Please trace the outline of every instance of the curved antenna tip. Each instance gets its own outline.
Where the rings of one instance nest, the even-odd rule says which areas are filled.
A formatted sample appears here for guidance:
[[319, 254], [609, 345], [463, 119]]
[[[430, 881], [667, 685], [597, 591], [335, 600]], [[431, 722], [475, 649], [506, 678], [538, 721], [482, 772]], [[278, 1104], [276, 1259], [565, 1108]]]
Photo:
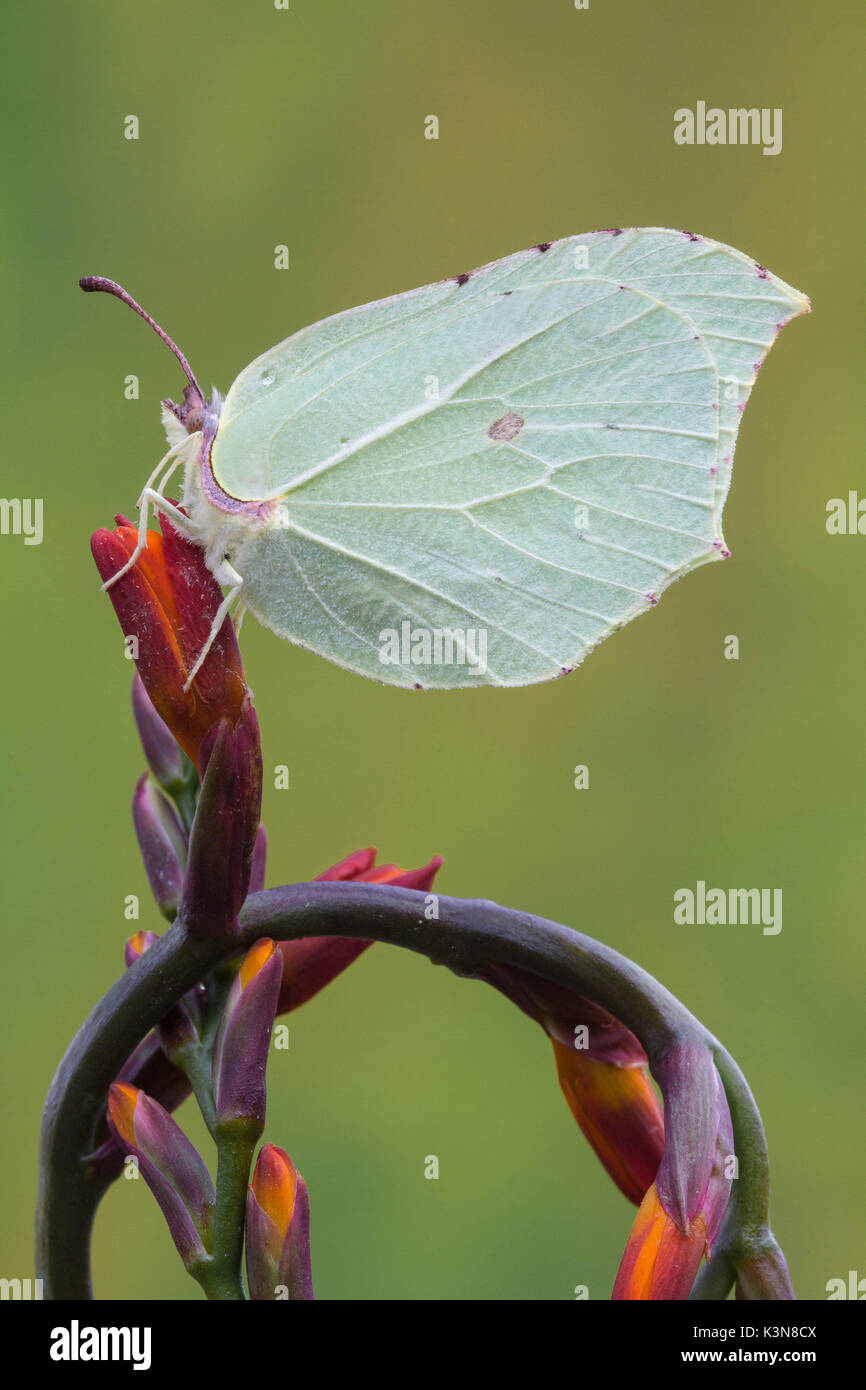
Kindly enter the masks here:
[[132, 297], [122, 286], [107, 277], [99, 276], [83, 276], [78, 280], [79, 287], [86, 292], [104, 291], [118, 298], [149, 324], [154, 331], [170, 349], [180, 364], [190, 384], [203, 402], [204, 398], [203, 394], [185, 356], [169, 336], [157, 323]]
[[122, 299], [129, 299], [127, 293], [115, 282], [104, 276], [87, 275], [80, 278], [77, 285], [85, 292], [95, 292], [102, 291], [111, 293]]

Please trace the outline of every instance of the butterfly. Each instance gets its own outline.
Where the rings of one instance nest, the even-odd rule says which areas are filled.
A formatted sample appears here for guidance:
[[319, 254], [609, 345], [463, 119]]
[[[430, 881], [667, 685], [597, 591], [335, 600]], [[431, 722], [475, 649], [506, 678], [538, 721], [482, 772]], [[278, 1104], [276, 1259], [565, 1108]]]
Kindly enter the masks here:
[[[191, 680], [228, 612], [249, 609], [264, 627], [354, 672], [392, 685], [420, 688], [527, 685], [570, 672], [608, 635], [655, 604], [669, 583], [705, 562], [728, 556], [721, 527], [739, 421], [760, 367], [781, 326], [810, 308], [808, 299], [742, 253], [704, 237], [666, 229], [612, 229], [543, 243], [452, 278], [340, 313], [294, 334], [243, 369], [223, 400], [216, 391], [208, 402], [180, 349], [123, 288], [104, 277], [84, 277], [81, 288], [114, 294], [144, 318], [173, 351], [188, 380], [181, 405], [163, 401], [163, 421], [171, 447], [142, 491], [139, 548], [145, 544], [149, 507], [156, 506], [203, 550], [208, 567], [227, 592]], [[164, 488], [179, 465], [185, 469], [181, 510], [164, 500]]]

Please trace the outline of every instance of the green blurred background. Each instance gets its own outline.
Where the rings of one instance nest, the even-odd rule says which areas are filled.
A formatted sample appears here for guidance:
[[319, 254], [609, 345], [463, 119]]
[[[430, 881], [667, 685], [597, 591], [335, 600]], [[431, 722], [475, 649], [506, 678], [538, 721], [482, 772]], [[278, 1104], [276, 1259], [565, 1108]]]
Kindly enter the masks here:
[[[129, 669], [109, 600], [100, 596], [87, 537], [134, 501], [164, 446], [157, 405], [184, 384], [166, 349], [121, 306], [76, 291], [81, 273], [105, 273], [125, 283], [180, 343], [203, 382], [225, 389], [250, 359], [302, 326], [350, 306], [427, 283], [540, 241], [611, 225], [683, 226], [737, 246], [812, 297], [813, 314], [787, 328], [766, 365], [742, 426], [724, 531], [734, 557], [678, 583], [653, 612], [604, 644], [572, 679], [521, 691], [413, 695], [368, 683], [245, 624], [242, 645], [263, 728], [265, 765], [289, 764], [291, 791], [265, 790], [271, 884], [305, 878], [367, 843], [408, 868], [442, 852], [441, 890], [530, 909], [598, 936], [647, 967], [728, 1044], [752, 1083], [770, 1136], [775, 1226], [801, 1297], [823, 1297], [826, 1280], [862, 1266], [864, 1120], [861, 1107], [864, 807], [862, 594], [864, 538], [827, 536], [825, 502], [861, 485], [863, 347], [854, 320], [862, 268], [858, 5], [594, 1], [580, 12], [568, 0], [341, 3], [112, 3], [6, 7], [2, 104], [6, 154], [2, 204], [4, 495], [45, 498], [45, 543], [2, 537], [4, 692], [2, 1274], [29, 1274], [40, 1103], [68, 1039], [122, 966], [124, 896], [141, 894], [143, 926], [157, 929], [127, 810], [142, 764], [129, 711]], [[312, 1190], [316, 1292], [328, 1298], [568, 1299], [579, 1282], [606, 1299], [633, 1214], [586, 1147], [561, 1098], [543, 1034], [496, 994], [405, 953], [377, 946], [291, 1021], [291, 1051], [272, 1056], [267, 1137], [289, 1149]], [[118, 1182], [102, 1206], [95, 1238], [95, 1292], [121, 1298], [196, 1298], [144, 1183]], [[671, 895], [700, 878], [714, 885], [782, 887], [785, 928], [774, 938], [753, 927], [675, 927]], [[676, 147], [672, 112], [702, 99], [710, 105], [784, 108], [784, 149]], [[275, 244], [289, 244], [291, 270], [273, 270]], [[590, 790], [573, 790], [574, 764], [589, 764]], [[723, 660], [725, 635], [740, 636], [740, 661]], [[424, 1180], [425, 1155], [439, 1155], [441, 1179]], [[425, 115], [439, 115], [439, 142], [424, 140]], [[126, 115], [140, 117], [140, 140], [122, 138]], [[128, 373], [140, 376], [140, 400], [123, 399]], [[194, 1137], [203, 1133], [189, 1103], [180, 1112]]]

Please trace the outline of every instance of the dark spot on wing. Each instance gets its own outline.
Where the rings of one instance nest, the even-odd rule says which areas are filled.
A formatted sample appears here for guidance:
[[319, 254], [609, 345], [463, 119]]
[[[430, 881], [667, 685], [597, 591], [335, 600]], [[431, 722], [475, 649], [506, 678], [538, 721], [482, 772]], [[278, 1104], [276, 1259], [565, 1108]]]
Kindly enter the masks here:
[[689, 241], [694, 242], [699, 242], [703, 240], [699, 235], [691, 233], [686, 230], [681, 231], [681, 235], [685, 236]]
[[612, 228], [600, 229], [597, 234], [609, 234], [613, 236], [618, 236], [622, 234], [624, 230], [623, 228]]
[[535, 245], [534, 249], [542, 253], [547, 252], [552, 244], [551, 242], [543, 242]]
[[505, 296], [508, 296], [514, 293], [512, 292], [514, 291], [508, 290], [501, 293]]
[[606, 428], [611, 430], [615, 430], [619, 429], [619, 425], [612, 423], [607, 423]]
[[516, 437], [524, 426], [525, 420], [513, 412], [508, 412], [492, 423], [487, 432], [489, 438], [496, 441], [509, 441]]
[[768, 272], [764, 266], [756, 262], [755, 263], [755, 267], [759, 277], [765, 279], [769, 278], [768, 276]]
[[455, 281], [458, 286], [462, 286], [469, 281], [472, 272], [465, 272], [454, 277]]

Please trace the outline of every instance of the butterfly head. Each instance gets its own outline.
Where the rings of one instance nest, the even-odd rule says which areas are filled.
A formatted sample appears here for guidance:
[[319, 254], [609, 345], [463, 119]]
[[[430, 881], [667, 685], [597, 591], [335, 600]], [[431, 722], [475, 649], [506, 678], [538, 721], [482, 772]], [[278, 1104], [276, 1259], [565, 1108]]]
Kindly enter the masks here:
[[222, 407], [222, 398], [214, 388], [210, 403], [206, 402], [204, 397], [198, 386], [187, 385], [184, 390], [182, 403], [178, 404], [166, 398], [162, 403], [164, 411], [169, 411], [189, 435], [203, 433], [208, 440], [212, 440], [215, 435]]

